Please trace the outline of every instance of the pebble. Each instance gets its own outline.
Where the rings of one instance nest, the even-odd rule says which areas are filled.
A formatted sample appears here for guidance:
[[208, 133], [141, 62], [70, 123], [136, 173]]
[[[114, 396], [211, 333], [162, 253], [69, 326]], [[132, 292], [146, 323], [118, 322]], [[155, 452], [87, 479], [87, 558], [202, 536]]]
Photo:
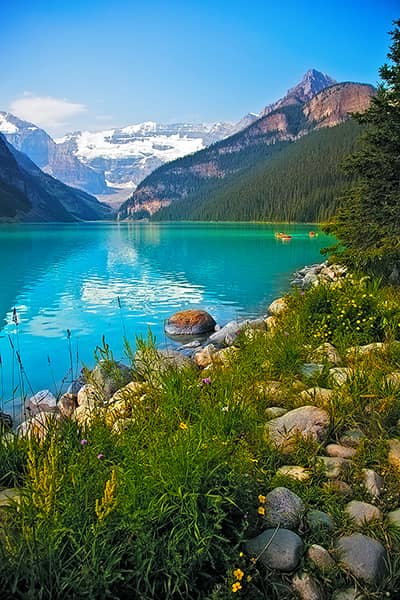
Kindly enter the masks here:
[[369, 522], [373, 520], [382, 521], [383, 519], [383, 513], [375, 506], [371, 504], [361, 501], [353, 500], [347, 505], [345, 510], [348, 515], [352, 518], [356, 525], [361, 525], [365, 523]]

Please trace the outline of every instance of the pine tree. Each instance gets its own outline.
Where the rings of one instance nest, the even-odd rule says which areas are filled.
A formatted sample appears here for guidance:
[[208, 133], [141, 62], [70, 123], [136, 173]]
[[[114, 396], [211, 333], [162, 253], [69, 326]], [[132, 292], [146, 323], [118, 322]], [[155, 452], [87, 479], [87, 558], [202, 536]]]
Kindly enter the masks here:
[[361, 137], [357, 151], [347, 159], [346, 172], [356, 177], [356, 183], [351, 186], [342, 198], [340, 207], [336, 215], [327, 228], [329, 232], [334, 233], [344, 248], [339, 257], [353, 267], [379, 275], [398, 284], [400, 277], [400, 19], [394, 22], [394, 30], [390, 32], [393, 40], [388, 55], [390, 62], [383, 65], [379, 72], [382, 82], [368, 110], [363, 115], [356, 115], [357, 120], [367, 128]]

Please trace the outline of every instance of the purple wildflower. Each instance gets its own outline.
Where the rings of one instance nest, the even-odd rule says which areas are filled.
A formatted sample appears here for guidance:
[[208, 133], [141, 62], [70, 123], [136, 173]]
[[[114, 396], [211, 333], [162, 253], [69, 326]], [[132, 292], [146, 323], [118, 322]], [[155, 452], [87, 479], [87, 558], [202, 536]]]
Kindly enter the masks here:
[[104, 454], [100, 453], [97, 455], [97, 457], [100, 461], [101, 460], [104, 458]]
[[87, 439], [82, 439], [80, 442], [81, 445], [84, 446], [88, 444], [88, 443]]
[[204, 385], [210, 385], [211, 383], [211, 379], [208, 377], [201, 379], [201, 383]]

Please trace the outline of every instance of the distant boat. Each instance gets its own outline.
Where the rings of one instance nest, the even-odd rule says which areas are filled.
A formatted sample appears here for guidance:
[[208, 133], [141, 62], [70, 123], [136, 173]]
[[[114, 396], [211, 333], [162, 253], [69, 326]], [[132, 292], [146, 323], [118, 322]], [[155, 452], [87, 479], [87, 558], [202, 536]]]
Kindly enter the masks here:
[[283, 240], [288, 240], [292, 239], [292, 236], [284, 233], [285, 232], [277, 232], [279, 233], [275, 233], [275, 238]]
[[316, 237], [317, 235], [314, 231], [310, 231], [309, 234], [310, 238]]

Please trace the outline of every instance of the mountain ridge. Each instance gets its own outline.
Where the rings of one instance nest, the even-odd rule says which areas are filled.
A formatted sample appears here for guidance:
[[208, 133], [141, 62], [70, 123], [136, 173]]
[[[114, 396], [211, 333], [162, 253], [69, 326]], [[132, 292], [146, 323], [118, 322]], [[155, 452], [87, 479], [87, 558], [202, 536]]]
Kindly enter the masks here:
[[319, 91], [306, 102], [285, 102], [277, 101], [278, 107], [258, 119], [239, 132], [197, 153], [161, 167], [148, 176], [138, 187], [131, 197], [119, 208], [118, 219], [150, 217], [173, 203], [209, 186], [220, 179], [231, 177], [233, 174], [251, 167], [258, 159], [278, 151], [282, 144], [293, 142], [315, 129], [337, 125], [348, 119], [350, 112], [362, 112], [369, 104], [371, 96], [375, 93], [373, 85], [344, 82], [328, 86]]

